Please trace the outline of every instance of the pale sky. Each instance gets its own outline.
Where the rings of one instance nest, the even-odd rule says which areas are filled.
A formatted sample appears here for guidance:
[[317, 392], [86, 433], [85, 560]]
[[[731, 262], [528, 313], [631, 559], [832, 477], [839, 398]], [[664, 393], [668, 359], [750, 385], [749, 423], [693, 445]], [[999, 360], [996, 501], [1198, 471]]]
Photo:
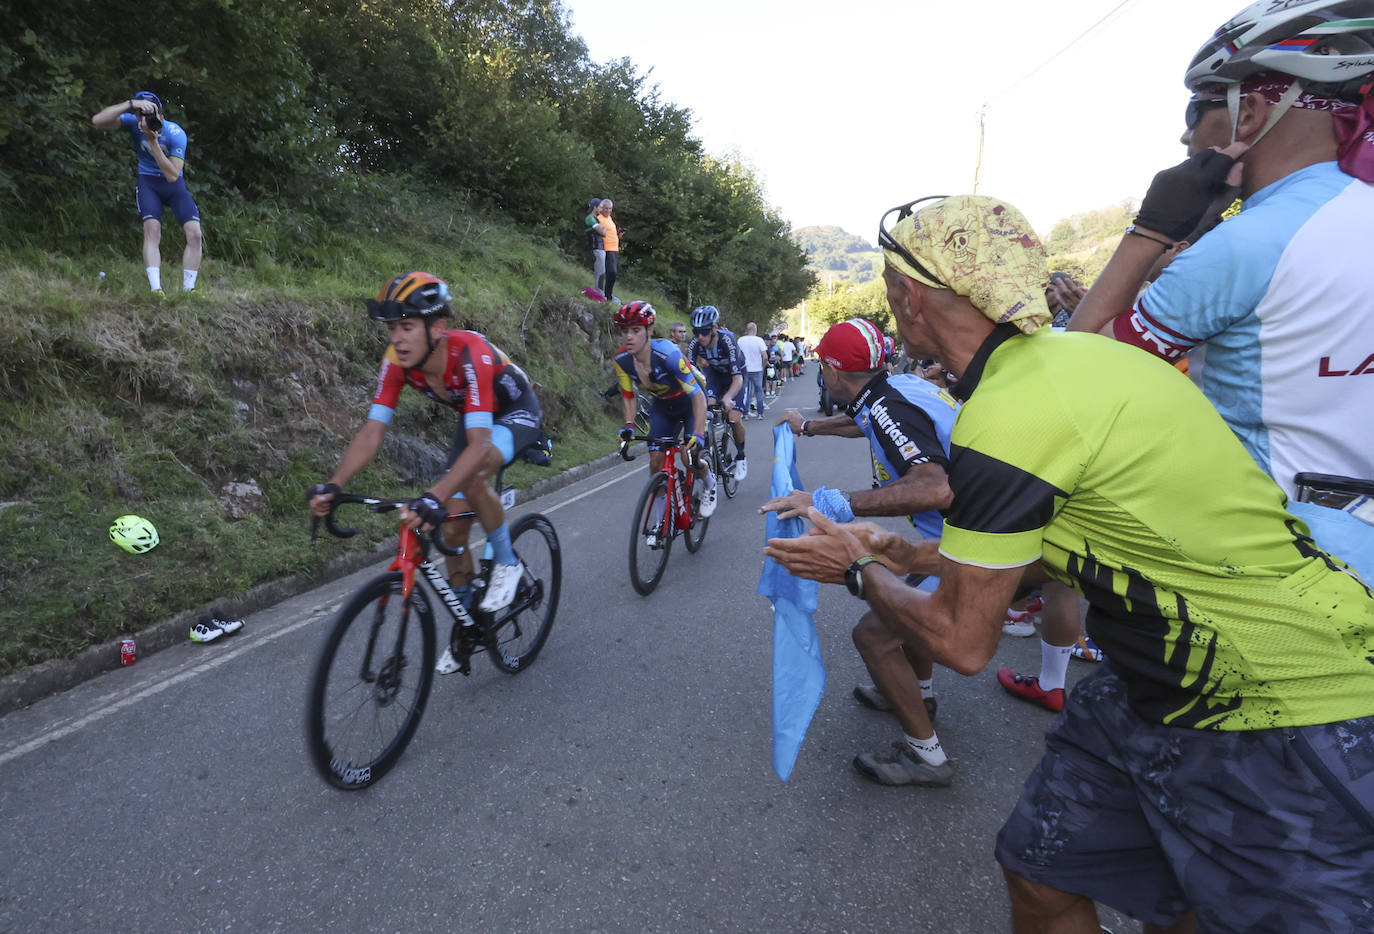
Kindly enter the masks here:
[[[1122, 0], [931, 2], [924, 0], [697, 0], [693, 3], [610, 0], [564, 0], [574, 27], [598, 62], [629, 56], [667, 100], [693, 111], [696, 134], [712, 155], [738, 152], [758, 172], [768, 201], [795, 227], [833, 223], [874, 243], [879, 216], [888, 208], [926, 194], [961, 194], [973, 190], [980, 105], [988, 102], [980, 193], [1000, 197], [1020, 208], [1043, 237], [1065, 216], [1142, 196], [1155, 172], [1183, 160], [1183, 113], [1188, 96], [1181, 79], [1197, 48], [1246, 0], [1128, 0], [1105, 22], [1029, 77], [1025, 77], [1118, 5]], [[634, 215], [633, 203], [609, 193], [626, 219]]]

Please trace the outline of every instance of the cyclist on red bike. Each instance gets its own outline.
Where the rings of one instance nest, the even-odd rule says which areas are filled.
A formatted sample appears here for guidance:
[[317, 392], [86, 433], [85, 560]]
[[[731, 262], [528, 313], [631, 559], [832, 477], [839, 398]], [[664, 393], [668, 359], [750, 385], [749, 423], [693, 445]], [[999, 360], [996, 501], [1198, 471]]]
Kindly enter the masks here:
[[[400, 511], [402, 522], [410, 528], [427, 529], [443, 525], [445, 540], [452, 546], [466, 545], [471, 521], [443, 522], [448, 513], [472, 510], [486, 530], [493, 561], [480, 611], [495, 612], [511, 604], [523, 569], [512, 547], [503, 507], [491, 484], [492, 478], [520, 452], [543, 441], [541, 407], [524, 372], [479, 332], [447, 328], [451, 296], [446, 283], [431, 274], [413, 271], [390, 280], [367, 305], [368, 317], [386, 324], [391, 341], [381, 364], [376, 393], [364, 425], [353, 439], [329, 481], [312, 486], [306, 495], [312, 513], [327, 515], [334, 495], [373, 459], [379, 449], [404, 385], [460, 412], [459, 426], [448, 455], [449, 470]], [[448, 573], [460, 587], [469, 583], [473, 570], [471, 555], [466, 550], [458, 558], [446, 558]], [[446, 674], [447, 653], [436, 670]]]
[[[650, 436], [657, 438], [673, 437], [681, 426], [693, 451], [701, 451], [705, 445], [706, 407], [705, 388], [699, 375], [671, 340], [651, 338], [656, 313], [648, 302], [636, 301], [622, 306], [614, 315], [615, 324], [621, 328], [624, 344], [613, 355], [613, 368], [620, 385], [625, 426], [619, 433], [620, 440], [627, 441], [635, 436], [634, 420], [637, 410], [635, 391], [636, 384], [655, 398], [650, 417]], [[705, 483], [699, 511], [702, 517], [711, 517], [717, 506], [716, 480], [704, 458], [696, 457], [695, 470]], [[663, 447], [650, 442], [650, 473], [656, 473], [662, 469], [665, 458]]]
[[705, 305], [695, 309], [691, 316], [691, 325], [695, 335], [688, 348], [688, 359], [705, 373], [705, 384], [708, 400], [719, 400], [730, 426], [736, 449], [734, 472], [736, 480], [743, 481], [748, 473], [745, 452], [745, 428], [735, 401], [743, 386], [743, 375], [746, 371], [743, 355], [738, 346], [736, 337], [730, 330], [719, 326], [720, 312], [715, 306]]

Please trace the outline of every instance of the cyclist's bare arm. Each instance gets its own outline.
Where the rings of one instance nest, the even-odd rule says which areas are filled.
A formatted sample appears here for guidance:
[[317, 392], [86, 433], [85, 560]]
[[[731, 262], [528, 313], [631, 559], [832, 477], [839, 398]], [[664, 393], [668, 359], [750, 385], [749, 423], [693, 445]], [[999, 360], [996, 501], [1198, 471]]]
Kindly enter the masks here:
[[[343, 455], [338, 466], [328, 481], [341, 488], [345, 487], [349, 480], [369, 464], [379, 450], [387, 428], [385, 423], [372, 419], [368, 419], [352, 440]], [[310, 509], [314, 514], [323, 516], [328, 514], [333, 496], [330, 492], [311, 498]]]
[[632, 425], [635, 423], [638, 411], [637, 400], [633, 395], [627, 399], [622, 392], [621, 398], [623, 419], [626, 425]]
[[1151, 268], [1160, 257], [1161, 249], [1159, 244], [1143, 237], [1125, 236], [1102, 272], [1076, 308], [1067, 327], [1068, 331], [1091, 331], [1113, 337], [1113, 323], [1120, 314], [1129, 314], [1134, 305], [1136, 297]]

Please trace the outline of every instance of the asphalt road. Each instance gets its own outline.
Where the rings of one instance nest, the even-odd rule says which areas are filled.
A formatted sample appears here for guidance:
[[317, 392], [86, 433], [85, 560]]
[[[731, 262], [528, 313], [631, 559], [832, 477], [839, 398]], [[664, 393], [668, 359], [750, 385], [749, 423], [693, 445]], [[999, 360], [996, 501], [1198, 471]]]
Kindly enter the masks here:
[[[698, 555], [676, 544], [662, 585], [647, 599], [631, 590], [625, 561], [630, 513], [647, 475], [646, 459], [618, 466], [523, 507], [548, 514], [560, 535], [564, 565], [562, 605], [549, 642], [533, 667], [512, 678], [478, 657], [472, 675], [438, 678], [419, 732], [393, 773], [364, 793], [343, 793], [325, 786], [307, 762], [302, 733], [305, 681], [328, 622], [346, 596], [381, 569], [371, 569], [255, 614], [241, 633], [203, 647], [188, 642], [0, 720], [0, 932], [385, 931], [838, 931], [992, 932], [1009, 930], [1007, 899], [992, 851], [994, 836], [1037, 757], [1051, 714], [1005, 696], [992, 675], [1001, 664], [1036, 671], [1039, 640], [1004, 638], [997, 659], [973, 679], [938, 670], [939, 734], [958, 771], [952, 789], [886, 788], [865, 781], [849, 765], [855, 753], [879, 749], [900, 735], [894, 719], [857, 706], [849, 692], [865, 675], [848, 635], [861, 607], [841, 586], [823, 586], [817, 618], [828, 676], [826, 691], [789, 783], [770, 769], [771, 609], [756, 594], [764, 525], [755, 508], [767, 497], [773, 418], [748, 424], [751, 471], [735, 500], [723, 499]], [[860, 488], [870, 475], [863, 441], [813, 437], [798, 442], [802, 481]], [[815, 410], [814, 368], [785, 389], [783, 403]], [[1103, 922], [1119, 932], [1134, 928], [1104, 910]], [[1071, 680], [1089, 667], [1074, 661]]]

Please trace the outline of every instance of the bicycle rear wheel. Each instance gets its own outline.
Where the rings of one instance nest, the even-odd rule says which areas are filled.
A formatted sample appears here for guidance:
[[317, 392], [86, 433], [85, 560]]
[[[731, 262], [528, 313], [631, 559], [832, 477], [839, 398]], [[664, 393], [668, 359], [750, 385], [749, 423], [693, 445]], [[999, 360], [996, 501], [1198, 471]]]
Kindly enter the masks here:
[[637, 504], [629, 542], [629, 566], [632, 585], [639, 594], [647, 596], [655, 589], [665, 570], [672, 541], [672, 533], [665, 520], [665, 515], [670, 515], [667, 494], [667, 477], [662, 473], [657, 473], [647, 483]]
[[550, 632], [557, 610], [561, 585], [561, 551], [555, 530], [547, 518], [539, 514], [528, 514], [516, 521], [511, 529], [512, 546], [525, 568], [512, 605], [498, 612], [486, 632], [488, 655], [499, 669], [514, 674], [526, 669], [539, 654]]
[[402, 581], [400, 573], [388, 573], [369, 582], [350, 599], [340, 612], [321, 649], [309, 686], [306, 721], [306, 744], [314, 766], [327, 783], [344, 790], [362, 790], [380, 779], [391, 769], [413, 737], [429, 696], [434, 672], [436, 636], [432, 611], [418, 589], [407, 599], [401, 595]]

